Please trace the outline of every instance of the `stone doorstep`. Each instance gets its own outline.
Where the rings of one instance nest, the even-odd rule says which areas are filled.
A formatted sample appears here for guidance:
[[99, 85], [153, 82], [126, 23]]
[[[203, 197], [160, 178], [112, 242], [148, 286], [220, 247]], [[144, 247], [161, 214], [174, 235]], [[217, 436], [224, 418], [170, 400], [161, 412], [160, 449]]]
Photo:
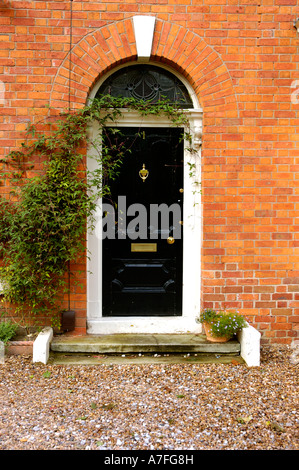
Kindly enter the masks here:
[[142, 353], [147, 354], [181, 354], [202, 355], [223, 356], [236, 355], [245, 362], [248, 367], [260, 367], [260, 342], [261, 334], [254, 328], [248, 324], [238, 334], [236, 340], [232, 340], [226, 343], [212, 343], [207, 340], [205, 335], [199, 334], [129, 334], [74, 336], [65, 335], [60, 337], [54, 337], [50, 344], [50, 352], [54, 353], [77, 354], [138, 354]]
[[120, 354], [116, 355], [112, 354], [80, 353], [66, 353], [50, 352], [48, 364], [53, 365], [109, 365], [120, 365], [124, 364], [137, 365], [154, 364], [158, 365], [173, 364], [206, 364], [210, 363], [227, 364], [232, 364], [236, 365], [246, 363], [240, 355], [230, 354], [188, 354], [141, 354]]
[[[53, 329], [47, 326], [34, 341], [19, 342], [10, 346], [16, 348], [9, 354], [33, 354], [33, 362], [40, 362], [47, 364], [50, 354], [60, 353], [71, 354], [99, 354], [118, 355], [123, 354], [154, 355], [182, 355], [190, 355], [194, 357], [198, 354], [202, 356], [206, 355], [223, 356], [235, 355], [243, 359], [249, 367], [255, 367], [260, 365], [260, 334], [253, 326], [248, 325], [237, 334], [237, 340], [232, 340], [226, 343], [210, 343], [203, 334], [141, 334], [135, 334], [98, 335], [78, 336], [64, 335], [53, 337]], [[30, 348], [25, 352], [25, 347]]]
[[185, 334], [119, 334], [111, 335], [104, 335], [72, 336], [66, 335], [53, 338], [50, 348], [49, 364], [72, 365], [127, 364], [172, 364], [229, 363], [233, 362], [237, 364], [245, 362], [240, 355], [240, 344], [237, 340], [226, 343], [211, 343], [207, 341], [205, 335]]
[[137, 354], [141, 353], [146, 354], [192, 354], [196, 353], [203, 354], [240, 354], [240, 343], [236, 340], [232, 340], [226, 343], [212, 343], [207, 341], [205, 335], [183, 334], [117, 334], [113, 335], [64, 336], [54, 337], [50, 347], [52, 352], [77, 353], [83, 353], [88, 354], [92, 353], [105, 354]]

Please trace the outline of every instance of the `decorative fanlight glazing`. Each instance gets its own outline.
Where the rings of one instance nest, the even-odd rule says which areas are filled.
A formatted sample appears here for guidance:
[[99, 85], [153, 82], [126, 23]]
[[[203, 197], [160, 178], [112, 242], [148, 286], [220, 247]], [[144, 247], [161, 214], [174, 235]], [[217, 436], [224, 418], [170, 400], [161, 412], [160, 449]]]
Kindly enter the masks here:
[[123, 68], [113, 74], [102, 84], [97, 93], [96, 97], [100, 95], [110, 95], [114, 97], [132, 97], [138, 100], [142, 100], [154, 103], [160, 100], [167, 99], [172, 103], [177, 105], [181, 108], [193, 108], [193, 104], [186, 87], [178, 78], [169, 72], [159, 67], [142, 64]]

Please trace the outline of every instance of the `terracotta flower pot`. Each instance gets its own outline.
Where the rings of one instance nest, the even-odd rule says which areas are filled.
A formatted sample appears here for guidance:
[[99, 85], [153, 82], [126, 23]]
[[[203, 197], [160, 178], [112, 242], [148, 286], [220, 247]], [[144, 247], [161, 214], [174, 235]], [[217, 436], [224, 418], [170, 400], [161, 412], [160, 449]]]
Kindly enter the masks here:
[[221, 343], [227, 342], [233, 337], [231, 336], [214, 336], [212, 335], [211, 326], [209, 323], [205, 322], [203, 322], [203, 325], [206, 336], [208, 341], [212, 342]]

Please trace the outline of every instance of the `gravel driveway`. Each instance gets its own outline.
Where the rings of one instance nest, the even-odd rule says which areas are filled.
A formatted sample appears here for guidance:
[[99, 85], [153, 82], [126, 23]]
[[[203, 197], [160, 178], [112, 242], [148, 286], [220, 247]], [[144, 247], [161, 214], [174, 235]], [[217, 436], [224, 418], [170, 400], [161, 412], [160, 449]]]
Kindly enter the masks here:
[[289, 359], [291, 352], [287, 347], [263, 347], [261, 353], [261, 367], [250, 368], [233, 360], [230, 364], [211, 364], [131, 365], [66, 366], [33, 364], [32, 358], [23, 356], [5, 357], [5, 364], [0, 365], [0, 450], [71, 450], [245, 450], [298, 450], [298, 366], [291, 364]]

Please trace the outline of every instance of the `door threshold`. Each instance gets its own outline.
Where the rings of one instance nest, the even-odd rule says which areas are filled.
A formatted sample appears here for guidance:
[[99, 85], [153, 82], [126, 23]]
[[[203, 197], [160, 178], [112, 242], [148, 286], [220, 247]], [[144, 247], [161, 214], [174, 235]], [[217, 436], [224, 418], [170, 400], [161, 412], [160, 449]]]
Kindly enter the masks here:
[[87, 334], [109, 334], [128, 333], [149, 334], [175, 334], [186, 333], [199, 334], [202, 330], [201, 324], [197, 323], [194, 317], [192, 318], [184, 316], [174, 317], [159, 317], [155, 316], [139, 317], [133, 316], [135, 317], [102, 317], [99, 319], [87, 320]]

